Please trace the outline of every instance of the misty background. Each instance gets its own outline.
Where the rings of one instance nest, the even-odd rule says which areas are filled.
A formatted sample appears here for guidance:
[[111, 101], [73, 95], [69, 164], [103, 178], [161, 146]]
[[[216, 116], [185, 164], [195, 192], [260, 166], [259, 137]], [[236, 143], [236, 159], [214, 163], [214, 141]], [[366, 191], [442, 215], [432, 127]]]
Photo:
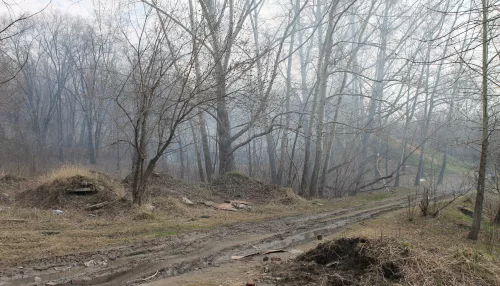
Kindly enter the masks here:
[[[155, 171], [167, 171], [179, 178], [194, 181], [208, 181], [227, 172], [240, 172], [267, 182], [293, 188], [298, 194], [312, 196], [340, 196], [379, 189], [431, 182], [453, 188], [464, 176], [473, 177], [478, 165], [481, 145], [482, 17], [481, 2], [469, 0], [415, 1], [376, 0], [365, 1], [347, 0], [271, 0], [63, 1], [17, 1], [3, 0], [0, 30], [0, 170], [28, 175], [40, 174], [64, 164], [82, 164], [123, 177], [133, 172], [136, 181], [134, 188], [146, 190], [148, 177]], [[498, 37], [499, 1], [489, 1], [489, 135], [495, 140], [499, 68]], [[488, 173], [495, 173], [497, 143], [491, 139]]]

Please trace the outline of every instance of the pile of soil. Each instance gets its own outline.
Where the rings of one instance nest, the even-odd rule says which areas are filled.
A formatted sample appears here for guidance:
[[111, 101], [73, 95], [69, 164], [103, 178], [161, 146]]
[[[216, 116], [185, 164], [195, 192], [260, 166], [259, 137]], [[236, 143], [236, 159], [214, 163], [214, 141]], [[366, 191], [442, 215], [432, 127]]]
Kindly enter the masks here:
[[224, 175], [214, 180], [209, 187], [211, 190], [213, 196], [226, 200], [244, 200], [256, 203], [268, 203], [272, 202], [289, 205], [304, 201], [290, 189], [283, 188], [277, 185], [265, 184], [249, 177], [241, 173], [233, 172]]
[[[199, 201], [210, 200], [210, 194], [206, 188], [204, 188], [197, 184], [184, 181], [175, 178], [166, 172], [154, 172], [148, 180], [148, 188], [146, 196], [153, 199], [158, 197], [163, 198], [173, 197], [179, 199], [186, 197], [194, 201]], [[134, 174], [130, 173], [122, 182], [130, 188], [131, 188]]]
[[22, 192], [16, 196], [16, 201], [19, 205], [27, 207], [34, 207], [44, 209], [79, 210], [94, 210], [90, 207], [100, 204], [105, 206], [97, 209], [103, 209], [111, 207], [119, 198], [115, 189], [116, 184], [107, 175], [95, 172], [92, 172], [93, 176], [89, 177], [77, 175], [66, 178], [58, 179], [43, 184], [33, 189]]
[[303, 285], [440, 285], [498, 285], [497, 277], [494, 272], [489, 270], [495, 263], [483, 257], [474, 262], [464, 254], [455, 253], [451, 255], [438, 249], [427, 249], [423, 247], [417, 247], [408, 243], [388, 238], [378, 239], [355, 238], [344, 238], [320, 244], [315, 248], [283, 264], [272, 264], [269, 272], [276, 285], [298, 286]]
[[[390, 241], [372, 240], [361, 238], [343, 238], [338, 240], [320, 244], [314, 249], [299, 256], [292, 263], [284, 265], [278, 271], [278, 276], [283, 277], [279, 285], [385, 285], [400, 281], [403, 277], [403, 273], [401, 268], [410, 251], [401, 245], [395, 244]], [[387, 252], [390, 248], [391, 252]]]

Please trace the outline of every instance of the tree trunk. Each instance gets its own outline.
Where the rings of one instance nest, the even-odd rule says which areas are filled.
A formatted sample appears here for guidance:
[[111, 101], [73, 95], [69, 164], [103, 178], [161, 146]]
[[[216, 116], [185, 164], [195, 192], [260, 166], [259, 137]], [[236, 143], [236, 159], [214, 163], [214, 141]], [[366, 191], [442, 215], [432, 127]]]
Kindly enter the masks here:
[[[205, 164], [205, 170], [208, 182], [212, 181], [212, 176], [213, 172], [211, 156], [208, 137], [207, 135], [206, 124], [203, 110], [200, 107], [198, 110], [198, 121], [201, 138], [201, 142]], [[202, 83], [200, 66], [199, 59], [199, 48], [196, 36], [197, 25], [192, 0], [188, 0], [190, 12], [190, 22], [192, 33], [193, 33], [192, 40], [194, 59], [196, 83], [197, 88], [200, 88]], [[193, 135], [195, 138], [196, 136], [192, 127]], [[201, 171], [200, 175], [204, 173]]]
[[[400, 180], [401, 172], [406, 172], [406, 163], [405, 163], [407, 155], [407, 147], [408, 141], [407, 136], [409, 125], [413, 116], [415, 112], [417, 103], [418, 95], [423, 78], [425, 70], [424, 66], [422, 66], [416, 88], [415, 95], [411, 106], [410, 108], [411, 95], [410, 84], [408, 87], [406, 104], [405, 119], [403, 135], [402, 143], [401, 148], [401, 155], [399, 163], [396, 172], [396, 177], [394, 187], [400, 187]], [[408, 73], [408, 79], [410, 78], [411, 74], [410, 75], [411, 67], [410, 65]]]
[[218, 121], [217, 126], [219, 154], [219, 175], [223, 175], [234, 170], [234, 158], [232, 150], [230, 128], [231, 128], [225, 95], [226, 95], [225, 80], [225, 75], [219, 74], [224, 72], [220, 70], [217, 74], [218, 81], [217, 94], [218, 97], [217, 102], [217, 113]]
[[180, 169], [180, 179], [184, 179], [185, 173], [185, 159], [183, 147], [182, 141], [180, 137], [179, 138], [178, 143], [179, 147], [179, 151]]
[[[299, 135], [299, 131], [303, 128], [302, 126], [309, 126], [308, 119], [308, 115], [304, 115], [307, 111], [308, 104], [309, 98], [308, 94], [307, 75], [307, 69], [308, 61], [305, 56], [304, 49], [305, 42], [303, 40], [303, 33], [302, 29], [298, 29], [299, 51], [300, 64], [301, 82], [301, 94], [303, 102], [302, 110], [303, 114], [300, 115], [298, 126], [296, 130], [294, 141], [292, 148], [292, 152], [289, 165], [288, 180], [288, 186], [292, 186], [295, 176], [292, 177], [292, 173], [294, 165], [294, 161], [296, 152], [296, 148]], [[303, 196], [305, 193], [305, 189], [301, 185], [297, 194]], [[307, 141], [308, 131], [307, 127], [303, 131]], [[300, 28], [300, 19], [299, 17], [298, 22]]]
[[401, 154], [400, 160], [396, 171], [396, 176], [395, 180], [394, 187], [399, 187], [400, 185], [400, 183], [401, 171], [405, 172], [405, 162], [407, 145], [407, 141], [406, 137], [407, 131], [407, 126], [405, 123], [404, 132], [404, 133], [401, 145], [402, 146], [401, 149], [402, 149]]
[[[252, 149], [252, 145], [256, 145], [255, 144], [254, 142], [250, 142], [248, 145], [248, 155], [247, 159], [248, 163], [248, 173], [249, 177], [253, 177], [253, 160]], [[252, 129], [253, 129], [252, 127], [249, 131], [249, 137], [253, 136], [252, 135]]]
[[[453, 87], [451, 102], [449, 108], [449, 110], [447, 118], [447, 125], [449, 126], [451, 125], [451, 121], [453, 117], [454, 106], [455, 102], [456, 94], [458, 90], [458, 76], [457, 79], [454, 84]], [[448, 151], [448, 145], [446, 142], [445, 149], [443, 153], [443, 161], [442, 161], [440, 173], [438, 179], [437, 184], [440, 185], [444, 182], [444, 179], [446, 174]], [[463, 66], [463, 62], [460, 62], [460, 64], [458, 70], [458, 75], [460, 75]], [[445, 131], [445, 138], [448, 138], [448, 133], [449, 129], [448, 127]], [[454, 27], [457, 20], [457, 18], [455, 18], [453, 26]], [[461, 3], [456, 10], [460, 9], [461, 5]], [[448, 42], [446, 46], [447, 48], [448, 44]], [[448, 38], [447, 43], [449, 40]], [[465, 38], [464, 41], [466, 40]]]
[[314, 95], [319, 98], [319, 105], [317, 114], [316, 137], [315, 160], [310, 181], [309, 194], [310, 197], [315, 196], [317, 193], [318, 180], [321, 166], [321, 162], [323, 158], [323, 139], [324, 121], [326, 101], [326, 97], [328, 78], [329, 64], [331, 57], [333, 46], [333, 39], [332, 39], [335, 28], [335, 23], [334, 19], [335, 17], [336, 7], [339, 2], [338, 0], [330, 7], [327, 34], [322, 51], [320, 54], [320, 63], [318, 68], [317, 83], [318, 87], [317, 89], [318, 95]]
[[[311, 153], [311, 146], [312, 140], [311, 140], [313, 125], [314, 127], [314, 115], [316, 112], [318, 97], [318, 92], [314, 92], [312, 107], [309, 113], [309, 118], [306, 117], [307, 122], [304, 122], [305, 128], [304, 132], [305, 142], [305, 149], [303, 166], [302, 175], [299, 192], [300, 195], [304, 195], [309, 186], [310, 182], [309, 178], [310, 176], [310, 168], [309, 168]], [[317, 40], [318, 48], [322, 51], [323, 43], [322, 45], [323, 40], [322, 17], [323, 19], [322, 10], [322, 0], [317, 0], [315, 5], [316, 9], [315, 13], [317, 29]], [[322, 60], [320, 56], [318, 59], [318, 69]], [[320, 83], [317, 82], [316, 85]], [[317, 86], [315, 88], [317, 91]]]
[[478, 184], [473, 218], [472, 227], [468, 237], [470, 240], [478, 240], [481, 225], [484, 199], [487, 157], [488, 147], [488, 123], [489, 119], [488, 112], [488, 9], [487, 0], [482, 0], [483, 17], [482, 32], [482, 78], [482, 140], [481, 155], [478, 178]]
[[201, 135], [201, 141], [203, 152], [204, 159], [205, 163], [205, 169], [208, 182], [212, 181], [213, 169], [212, 165], [212, 161], [209, 143], [208, 137], [205, 120], [204, 114], [202, 110], [199, 110], [198, 116], [200, 133]]
[[97, 163], [97, 159], [96, 159], [94, 142], [92, 126], [92, 124], [87, 114], [87, 121], [86, 119], [87, 125], [87, 145], [89, 158], [89, 162], [91, 165], [95, 165]]
[[[361, 154], [358, 169], [358, 173], [355, 192], [356, 192], [365, 174], [365, 168], [368, 152], [368, 145], [371, 134], [376, 127], [375, 117], [377, 112], [378, 100], [383, 97], [383, 94], [385, 85], [383, 81], [385, 74], [385, 67], [387, 59], [386, 51], [387, 47], [387, 39], [389, 31], [389, 17], [390, 3], [386, 1], [385, 6], [383, 21], [380, 27], [380, 47], [377, 55], [375, 77], [376, 77], [376, 81], [373, 86], [370, 100], [366, 125], [367, 131], [364, 132], [362, 138]], [[376, 157], [375, 155], [374, 167], [375, 177], [377, 177], [378, 171]]]
[[445, 175], [447, 164], [447, 160], [448, 152], [447, 147], [446, 149], [443, 153], [443, 158], [440, 170], [439, 176], [437, 181], [437, 185], [441, 185], [443, 183]]
[[64, 132], [63, 125], [62, 104], [62, 100], [61, 96], [62, 92], [62, 87], [57, 91], [58, 105], [57, 109], [58, 119], [57, 117], [58, 123], [57, 127], [58, 133], [57, 131], [58, 139], [58, 156], [59, 162], [64, 162], [64, 154], [63, 149], [64, 139], [64, 135], [63, 130]]
[[[445, 149], [443, 152], [443, 160], [441, 166], [440, 174], [439, 175], [437, 184], [440, 185], [444, 182], [444, 177], [445, 179], [447, 165], [448, 149], [448, 144], [446, 144]], [[451, 121], [453, 117], [454, 104], [456, 93], [458, 89], [457, 87], [457, 83], [455, 83], [453, 89], [451, 102], [449, 108], [448, 116], [447, 121], [447, 125], [449, 126], [451, 125]], [[446, 136], [444, 137], [448, 139], [448, 127], [445, 131]], [[462, 65], [460, 65], [459, 71], [463, 70], [462, 69]]]
[[[419, 164], [418, 162], [417, 172], [415, 177], [414, 186], [420, 186], [420, 183], [423, 176], [424, 168], [424, 159], [426, 143], [426, 138], [428, 133], [428, 129], [430, 121], [430, 117], [432, 113], [433, 103], [433, 94], [430, 94], [430, 100], [431, 102], [429, 106], [429, 87], [430, 67], [431, 66], [427, 65], [426, 77], [425, 82], [425, 92], [424, 111], [424, 115], [425, 119], [422, 126], [422, 138], [423, 142], [420, 146]], [[428, 45], [426, 59], [430, 59], [431, 44], [429, 41]]]
[[271, 176], [271, 180], [270, 180], [272, 184], [279, 184], [278, 179], [276, 164], [276, 150], [273, 137], [270, 132], [269, 133], [265, 135], [266, 141], [267, 151]]
[[[290, 38], [289, 49], [288, 53], [289, 57], [287, 63], [286, 85], [285, 114], [286, 112], [283, 131], [283, 135], [281, 139], [280, 154], [280, 163], [278, 171], [278, 178], [279, 184], [283, 184], [283, 175], [285, 170], [288, 142], [288, 132], [289, 134], [291, 116], [290, 115], [290, 100], [292, 96], [292, 71], [293, 57], [292, 55], [294, 51], [295, 35], [300, 20], [296, 19], [291, 32]], [[298, 17], [300, 4], [300, 0], [296, 0], [294, 8], [295, 8], [295, 17]]]
[[199, 145], [198, 137], [195, 131], [195, 129], [192, 123], [193, 122], [190, 122], [190, 126], [193, 138], [194, 146], [198, 170], [199, 177], [201, 182], [205, 182], [204, 174], [203, 169], [203, 165], [200, 152]]

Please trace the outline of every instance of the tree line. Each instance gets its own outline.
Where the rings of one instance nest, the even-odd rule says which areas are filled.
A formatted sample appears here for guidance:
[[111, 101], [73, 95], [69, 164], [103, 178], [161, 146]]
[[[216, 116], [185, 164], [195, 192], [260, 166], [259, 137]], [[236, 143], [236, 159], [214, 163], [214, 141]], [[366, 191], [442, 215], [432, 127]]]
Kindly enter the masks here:
[[89, 17], [69, 15], [48, 7], [36, 15], [13, 17], [4, 14], [0, 33], [1, 89], [0, 135], [2, 168], [37, 173], [53, 165], [68, 163], [96, 165], [133, 174], [133, 201], [141, 205], [151, 175], [158, 169], [168, 169], [185, 179], [208, 181], [230, 172], [239, 171], [271, 183], [293, 188], [302, 196], [338, 196], [404, 185], [420, 185], [424, 180], [444, 185], [449, 171], [471, 173], [480, 160], [479, 180], [484, 182], [487, 171], [487, 138], [494, 130], [498, 65], [498, 1], [450, 0], [409, 2], [390, 0], [288, 0], [272, 1], [258, 0], [120, 1], [97, 2]]

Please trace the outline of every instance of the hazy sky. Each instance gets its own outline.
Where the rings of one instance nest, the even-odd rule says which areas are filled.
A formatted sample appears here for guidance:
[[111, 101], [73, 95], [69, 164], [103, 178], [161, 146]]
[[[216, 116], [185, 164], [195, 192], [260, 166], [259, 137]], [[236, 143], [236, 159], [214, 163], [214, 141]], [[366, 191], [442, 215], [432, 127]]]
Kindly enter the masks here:
[[0, 4], [0, 13], [10, 12], [10, 14], [14, 13], [15, 14], [23, 12], [34, 13], [42, 9], [48, 5], [47, 9], [56, 9], [71, 14], [85, 16], [89, 15], [92, 8], [92, 0], [26, 0], [7, 0], [8, 6]]

